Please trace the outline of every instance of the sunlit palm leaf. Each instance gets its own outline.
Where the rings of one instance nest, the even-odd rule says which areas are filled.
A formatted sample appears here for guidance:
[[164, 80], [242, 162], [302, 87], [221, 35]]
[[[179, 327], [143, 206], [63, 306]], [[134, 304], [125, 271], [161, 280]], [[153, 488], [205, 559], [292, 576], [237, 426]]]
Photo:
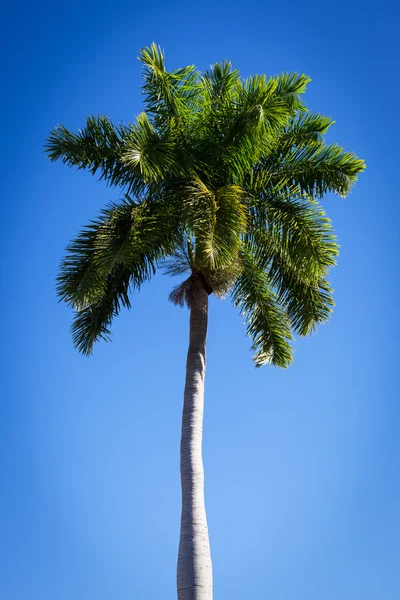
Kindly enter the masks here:
[[143, 182], [139, 179], [135, 178], [132, 172], [121, 160], [121, 155], [129, 138], [129, 128], [119, 125], [114, 125], [107, 116], [93, 116], [86, 119], [86, 126], [76, 134], [69, 131], [62, 125], [57, 126], [51, 133], [45, 147], [48, 157], [53, 161], [60, 160], [66, 164], [90, 171], [93, 175], [100, 171], [100, 179], [105, 180], [109, 185], [127, 186], [137, 194], [143, 189]]
[[257, 367], [267, 363], [285, 368], [293, 361], [293, 351], [289, 342], [293, 339], [290, 329], [290, 323], [288, 315], [279, 302], [276, 294], [271, 286], [266, 273], [258, 264], [248, 247], [244, 247], [241, 252], [241, 257], [243, 264], [242, 272], [234, 286], [232, 295], [234, 304], [239, 308], [246, 324], [248, 334], [253, 340], [252, 348], [255, 352], [254, 360]]
[[91, 354], [95, 343], [101, 339], [109, 342], [111, 338], [110, 326], [114, 318], [119, 314], [121, 307], [130, 308], [129, 289], [131, 279], [131, 275], [128, 269], [122, 264], [114, 272], [109, 274], [104, 280], [102, 294], [97, 297], [94, 301], [80, 308], [75, 314], [72, 326], [72, 337], [74, 345], [82, 354], [87, 355]]
[[208, 189], [206, 185], [199, 180], [194, 180], [184, 188], [182, 197], [183, 217], [189, 228], [193, 231], [196, 241], [196, 259], [198, 263], [212, 270], [228, 264], [237, 256], [241, 241], [241, 235], [245, 232], [247, 223], [245, 206], [242, 202], [243, 190], [237, 186], [225, 186], [214, 191]]
[[[323, 209], [315, 200], [301, 193], [296, 185], [287, 192], [277, 190], [273, 193], [265, 193], [256, 198], [253, 208], [253, 234], [257, 241], [258, 253], [263, 256], [263, 264], [267, 264], [277, 252], [288, 257], [297, 270], [312, 279], [326, 274], [328, 268], [335, 265], [338, 252], [338, 247], [330, 219], [327, 218]], [[267, 239], [264, 233], [268, 233]]]
[[160, 48], [154, 43], [150, 46], [142, 49], [139, 58], [144, 67], [143, 79], [144, 77], [143, 91], [145, 95], [146, 111], [154, 118], [157, 125], [163, 127], [170, 118], [181, 119], [188, 115], [193, 101], [199, 90], [199, 75], [194, 66], [189, 66], [170, 72], [166, 71], [164, 54]]

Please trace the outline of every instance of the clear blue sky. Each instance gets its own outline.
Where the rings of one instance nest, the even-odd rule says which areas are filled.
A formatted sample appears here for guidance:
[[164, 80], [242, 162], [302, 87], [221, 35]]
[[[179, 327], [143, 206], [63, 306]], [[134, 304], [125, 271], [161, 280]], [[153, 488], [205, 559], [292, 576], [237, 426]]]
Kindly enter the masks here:
[[297, 341], [295, 364], [288, 370], [254, 369], [243, 325], [229, 301], [211, 301], [204, 446], [206, 497], [213, 556], [216, 600], [278, 599], [282, 600], [399, 600], [400, 520], [398, 361], [398, 152], [396, 115], [399, 92], [397, 42], [399, 16], [395, 2], [227, 2], [76, 2], [11, 3], [3, 10], [1, 122], [2, 206], [1, 224], [2, 390], [0, 424], [0, 597], [6, 600], [174, 600], [180, 504], [178, 456], [181, 408], [189, 314], [167, 303], [172, 281], [158, 276], [133, 299], [133, 308], [114, 323], [114, 344], [99, 344], [92, 359], [83, 358], [73, 350], [69, 333], [71, 311], [57, 303], [54, 281], [65, 244], [105, 203], [119, 196], [86, 173], [48, 162], [41, 149], [46, 136], [57, 122], [76, 130], [91, 112], [127, 122], [140, 111], [140, 69], [136, 58], [141, 47], [155, 41], [165, 49], [171, 69], [194, 62], [201, 69], [228, 57], [243, 74], [297, 70], [313, 77], [306, 96], [309, 107], [337, 119], [329, 138], [365, 158], [368, 167], [349, 199], [327, 197], [324, 205], [336, 228], [341, 245], [339, 265], [331, 274], [337, 305], [332, 321], [311, 338]]

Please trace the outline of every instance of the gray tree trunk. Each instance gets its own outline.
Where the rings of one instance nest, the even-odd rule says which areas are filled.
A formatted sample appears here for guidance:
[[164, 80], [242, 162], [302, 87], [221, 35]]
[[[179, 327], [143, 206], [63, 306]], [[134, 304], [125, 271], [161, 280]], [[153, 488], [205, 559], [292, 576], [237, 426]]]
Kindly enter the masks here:
[[201, 278], [195, 281], [194, 300], [190, 313], [190, 340], [187, 358], [186, 377], [184, 396], [180, 458], [182, 494], [182, 510], [177, 575], [178, 600], [212, 600], [212, 568], [204, 496], [204, 475], [202, 457], [202, 439], [204, 396], [204, 382], [206, 362], [206, 343], [208, 312], [208, 293]]

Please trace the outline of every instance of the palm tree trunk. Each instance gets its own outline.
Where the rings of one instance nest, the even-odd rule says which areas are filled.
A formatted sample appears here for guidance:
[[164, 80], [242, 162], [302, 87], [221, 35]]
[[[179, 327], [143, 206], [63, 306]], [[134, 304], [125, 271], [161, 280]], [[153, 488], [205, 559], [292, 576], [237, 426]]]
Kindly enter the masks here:
[[177, 575], [178, 600], [212, 600], [212, 568], [204, 498], [204, 475], [202, 457], [202, 439], [204, 396], [204, 382], [206, 362], [206, 343], [208, 312], [208, 294], [202, 278], [196, 278], [193, 293], [193, 301], [190, 313], [190, 340], [187, 358], [182, 427], [180, 458], [182, 494], [182, 510]]

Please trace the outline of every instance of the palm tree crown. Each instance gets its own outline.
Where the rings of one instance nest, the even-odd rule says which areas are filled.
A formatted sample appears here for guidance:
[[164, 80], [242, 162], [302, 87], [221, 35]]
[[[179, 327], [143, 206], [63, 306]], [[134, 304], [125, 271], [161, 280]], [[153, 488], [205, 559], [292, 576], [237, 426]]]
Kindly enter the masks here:
[[109, 339], [111, 323], [122, 307], [130, 307], [130, 291], [137, 289], [160, 267], [172, 275], [187, 273], [185, 280], [172, 291], [170, 298], [176, 303], [190, 305], [194, 283], [201, 279], [208, 292], [221, 296], [229, 293], [245, 319], [257, 366], [268, 363], [286, 368], [292, 360], [293, 332], [303, 336], [328, 319], [333, 306], [332, 291], [327, 280], [328, 269], [336, 262], [338, 246], [330, 223], [318, 201], [329, 191], [345, 197], [365, 166], [363, 161], [335, 144], [325, 144], [324, 135], [333, 122], [330, 118], [307, 111], [302, 96], [311, 78], [294, 72], [272, 77], [255, 75], [243, 81], [229, 62], [214, 65], [202, 75], [193, 65], [167, 72], [163, 53], [154, 43], [140, 52], [140, 59], [144, 68], [144, 111], [129, 125], [115, 125], [105, 116], [88, 117], [84, 128], [75, 134], [60, 125], [51, 132], [46, 147], [49, 158], [99, 174], [101, 179], [122, 190], [123, 198], [117, 203], [109, 205], [69, 244], [58, 278], [58, 293], [76, 312], [72, 328], [74, 345], [84, 354], [90, 354], [96, 340]]

